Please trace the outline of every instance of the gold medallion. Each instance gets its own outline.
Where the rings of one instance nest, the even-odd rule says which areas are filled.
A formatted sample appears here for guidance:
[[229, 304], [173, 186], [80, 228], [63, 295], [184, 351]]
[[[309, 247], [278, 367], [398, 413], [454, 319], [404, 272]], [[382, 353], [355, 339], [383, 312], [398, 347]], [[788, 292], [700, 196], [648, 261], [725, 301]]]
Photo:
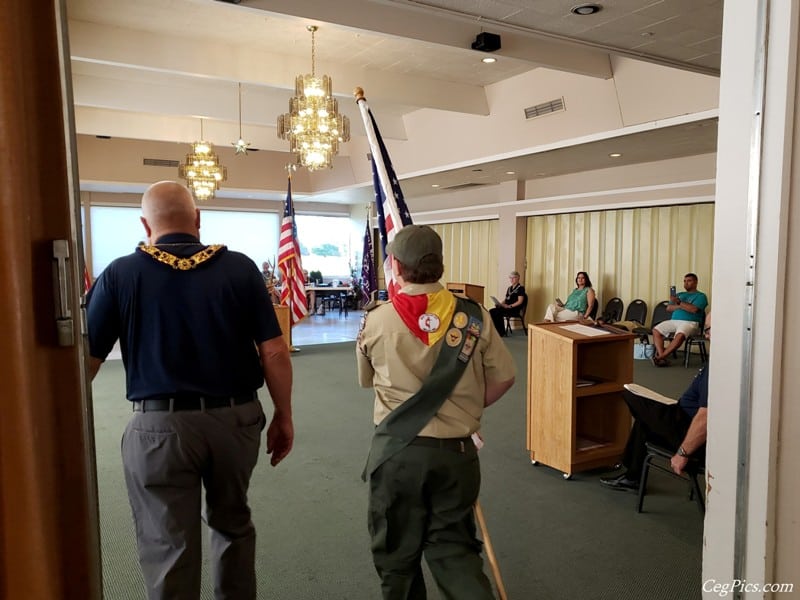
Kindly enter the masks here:
[[452, 347], [456, 347], [461, 343], [462, 337], [462, 333], [459, 329], [455, 328], [450, 328], [445, 335], [445, 340], [448, 346]]
[[465, 312], [457, 312], [453, 317], [453, 325], [458, 328], [462, 329], [466, 326], [468, 322], [468, 318]]

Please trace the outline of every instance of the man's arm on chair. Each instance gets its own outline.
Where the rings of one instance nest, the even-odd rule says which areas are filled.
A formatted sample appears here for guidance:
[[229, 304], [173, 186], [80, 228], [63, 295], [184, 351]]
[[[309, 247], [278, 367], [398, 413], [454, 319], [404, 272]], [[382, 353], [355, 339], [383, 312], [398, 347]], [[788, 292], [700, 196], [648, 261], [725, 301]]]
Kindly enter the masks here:
[[700, 408], [693, 419], [685, 437], [680, 447], [685, 452], [686, 456], [681, 456], [680, 452], [673, 456], [671, 460], [671, 467], [676, 474], [682, 474], [688, 462], [688, 456], [700, 448], [706, 442], [707, 434], [707, 408]]

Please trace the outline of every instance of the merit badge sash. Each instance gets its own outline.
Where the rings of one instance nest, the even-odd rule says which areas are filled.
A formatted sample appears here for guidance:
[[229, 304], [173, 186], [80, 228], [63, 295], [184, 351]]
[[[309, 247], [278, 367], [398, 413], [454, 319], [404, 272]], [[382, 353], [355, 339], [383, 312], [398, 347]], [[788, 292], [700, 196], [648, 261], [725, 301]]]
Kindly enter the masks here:
[[[443, 290], [454, 299], [454, 310], [448, 327], [439, 327], [446, 332], [445, 340], [431, 372], [418, 392], [389, 413], [376, 427], [366, 465], [362, 477], [363, 481], [386, 461], [409, 444], [436, 414], [461, 378], [474, 351], [484, 325], [481, 307], [472, 300], [454, 297], [451, 293]], [[393, 297], [393, 302], [405, 295], [401, 293]]]

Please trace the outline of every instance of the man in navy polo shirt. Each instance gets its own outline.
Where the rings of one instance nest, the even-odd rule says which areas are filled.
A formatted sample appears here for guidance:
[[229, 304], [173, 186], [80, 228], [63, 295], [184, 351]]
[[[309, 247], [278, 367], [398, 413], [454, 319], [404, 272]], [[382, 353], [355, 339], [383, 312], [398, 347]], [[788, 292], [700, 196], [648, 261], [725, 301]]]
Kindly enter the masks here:
[[150, 598], [199, 598], [201, 565], [201, 491], [206, 488], [204, 519], [209, 526], [216, 598], [255, 599], [255, 531], [246, 497], [249, 481], [258, 456], [261, 432], [267, 421], [255, 391], [266, 381], [275, 408], [267, 433], [267, 452], [274, 467], [291, 451], [294, 436], [291, 409], [292, 370], [290, 356], [259, 269], [248, 257], [219, 245], [203, 245], [199, 239], [200, 214], [187, 187], [167, 181], [154, 184], [143, 194], [141, 219], [148, 241], [129, 255], [114, 260], [98, 278], [88, 296], [88, 328], [92, 378], [119, 339], [133, 415], [121, 439], [124, 472], [135, 523], [140, 563]]

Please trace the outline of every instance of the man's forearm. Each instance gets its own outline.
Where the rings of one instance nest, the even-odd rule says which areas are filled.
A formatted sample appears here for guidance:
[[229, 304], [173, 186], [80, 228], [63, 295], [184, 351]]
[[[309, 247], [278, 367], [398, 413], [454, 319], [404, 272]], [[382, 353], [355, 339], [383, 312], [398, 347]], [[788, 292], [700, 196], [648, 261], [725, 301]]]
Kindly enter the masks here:
[[292, 413], [291, 404], [291, 394], [293, 379], [293, 374], [290, 354], [283, 338], [279, 337], [265, 342], [259, 345], [260, 358], [265, 379], [276, 412], [290, 417]]
[[707, 432], [707, 408], [700, 408], [692, 421], [685, 437], [681, 445], [685, 452], [689, 455], [696, 451], [706, 442]]

